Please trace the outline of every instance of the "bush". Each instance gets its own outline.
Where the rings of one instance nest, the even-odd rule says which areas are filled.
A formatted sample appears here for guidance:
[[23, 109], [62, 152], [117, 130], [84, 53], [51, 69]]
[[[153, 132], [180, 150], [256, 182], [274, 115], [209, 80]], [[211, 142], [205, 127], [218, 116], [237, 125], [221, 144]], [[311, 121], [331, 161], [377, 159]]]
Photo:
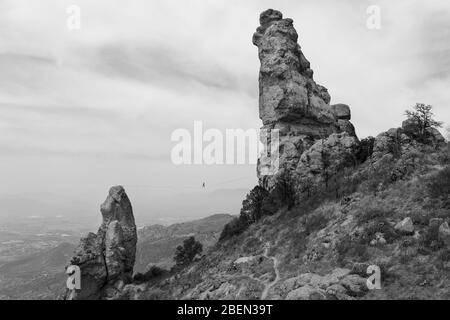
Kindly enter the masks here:
[[367, 246], [362, 243], [358, 241], [353, 241], [349, 235], [345, 235], [341, 240], [336, 246], [337, 256], [337, 260], [339, 264], [343, 265], [346, 258], [350, 258], [354, 262], [364, 262], [369, 260], [369, 255], [367, 250]]
[[243, 202], [239, 217], [235, 218], [226, 225], [223, 230], [219, 239], [219, 242], [240, 234], [248, 228], [248, 226], [258, 221], [263, 217], [268, 215], [272, 215], [277, 209], [272, 196], [267, 190], [259, 186], [257, 186], [252, 189]]
[[240, 214], [244, 220], [251, 224], [259, 220], [264, 216], [268, 215], [273, 214], [273, 209], [270, 205], [271, 197], [268, 191], [260, 186], [255, 186], [246, 197], [242, 204], [242, 208]]
[[401, 135], [399, 131], [397, 131], [395, 136], [391, 137], [390, 135], [387, 142], [387, 148], [389, 152], [390, 153], [397, 159], [401, 157], [402, 153], [402, 146], [401, 139]]
[[162, 290], [158, 288], [151, 288], [149, 289], [145, 290], [141, 297], [142, 300], [167, 300], [171, 299], [171, 296], [169, 294]]
[[238, 235], [242, 233], [248, 227], [248, 223], [242, 218], [241, 217], [237, 217], [233, 219], [229, 222], [229, 223], [225, 225], [224, 229], [223, 229], [219, 238], [219, 242], [223, 241]]
[[431, 253], [431, 251], [437, 251], [442, 248], [443, 248], [444, 244], [443, 243], [439, 238], [439, 225], [435, 225], [437, 226], [432, 226], [427, 228], [424, 233], [419, 242], [420, 246], [420, 252], [425, 255]]
[[391, 212], [381, 208], [377, 207], [365, 207], [362, 212], [359, 212], [357, 217], [360, 224], [362, 224], [376, 220], [379, 220], [385, 218], [391, 214]]
[[323, 229], [327, 224], [329, 220], [325, 214], [323, 213], [319, 213], [317, 214], [311, 214], [307, 216], [304, 217], [305, 221], [305, 230], [306, 236], [308, 236], [312, 233], [319, 230]]
[[367, 159], [371, 157], [373, 153], [375, 138], [373, 137], [369, 137], [364, 139], [360, 141], [358, 152], [357, 150], [356, 156], [357, 160], [361, 163], [364, 163]]
[[446, 248], [445, 248], [439, 253], [438, 258], [441, 262], [449, 262], [450, 260], [450, 249]]
[[168, 272], [167, 271], [163, 269], [156, 266], [152, 266], [149, 270], [144, 273], [136, 273], [133, 277], [133, 282], [139, 284], [150, 281], [151, 280], [164, 274]]
[[295, 196], [295, 190], [294, 186], [295, 184], [293, 180], [287, 171], [283, 171], [277, 178], [276, 181], [275, 186], [271, 194], [272, 199], [273, 199], [278, 207], [287, 206], [289, 210], [294, 206], [296, 197]]
[[439, 172], [433, 177], [430, 180], [427, 184], [428, 194], [429, 192], [430, 197], [435, 198], [441, 198], [445, 200], [449, 197], [450, 193], [450, 166], [446, 166], [444, 169]]
[[200, 242], [196, 241], [194, 237], [189, 237], [191, 238], [184, 240], [182, 247], [181, 245], [176, 248], [176, 250], [174, 259], [175, 261], [177, 266], [182, 267], [189, 265], [192, 262], [196, 255], [200, 254], [202, 252], [203, 248], [202, 244]]
[[447, 142], [446, 146], [443, 148], [439, 154], [439, 163], [442, 165], [449, 165], [450, 163], [450, 142]]
[[387, 243], [391, 243], [399, 237], [395, 230], [385, 218], [381, 218], [370, 222], [368, 226], [365, 229], [365, 231], [361, 238], [361, 242], [368, 244], [375, 238], [377, 233], [382, 233]]

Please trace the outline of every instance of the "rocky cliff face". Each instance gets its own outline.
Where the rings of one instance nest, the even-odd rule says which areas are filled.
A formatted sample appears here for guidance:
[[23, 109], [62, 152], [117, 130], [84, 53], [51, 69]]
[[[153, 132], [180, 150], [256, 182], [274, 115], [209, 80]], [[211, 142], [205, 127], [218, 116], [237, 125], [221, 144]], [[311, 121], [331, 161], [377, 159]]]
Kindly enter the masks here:
[[137, 237], [136, 227], [131, 204], [125, 191], [122, 186], [115, 186], [110, 189], [106, 199], [100, 208], [103, 220], [97, 234], [89, 233], [86, 237], [82, 238], [70, 263], [79, 266], [81, 271], [81, 289], [66, 292], [66, 299], [93, 299], [112, 298], [120, 291], [123, 286], [131, 280], [135, 260]]
[[332, 166], [336, 166], [344, 160], [339, 157], [340, 152], [346, 153], [356, 148], [358, 141], [354, 128], [350, 121], [351, 117], [350, 108], [344, 104], [330, 105], [331, 98], [326, 88], [316, 83], [313, 78], [313, 71], [300, 46], [297, 42], [298, 35], [293, 25], [293, 19], [284, 19], [281, 12], [270, 9], [263, 12], [260, 16], [260, 24], [253, 36], [253, 44], [257, 46], [261, 63], [259, 79], [259, 113], [264, 126], [261, 128], [269, 131], [275, 129], [279, 130], [280, 142], [280, 170], [273, 176], [261, 176], [261, 168], [268, 164], [262, 160], [258, 165], [258, 174], [262, 186], [271, 190], [275, 185], [278, 177], [286, 171], [299, 185], [301, 179], [308, 178], [315, 180], [320, 180], [316, 173], [318, 165], [323, 168], [324, 164], [318, 155], [322, 154], [322, 144], [328, 148], [332, 148], [335, 162]]

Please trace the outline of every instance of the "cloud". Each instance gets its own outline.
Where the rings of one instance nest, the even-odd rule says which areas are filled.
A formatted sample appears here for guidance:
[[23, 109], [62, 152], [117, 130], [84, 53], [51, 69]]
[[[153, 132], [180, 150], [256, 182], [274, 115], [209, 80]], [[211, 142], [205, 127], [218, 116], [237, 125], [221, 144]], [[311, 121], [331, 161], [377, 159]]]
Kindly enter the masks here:
[[67, 157], [73, 159], [84, 157], [100, 159], [121, 159], [135, 161], [166, 161], [170, 158], [170, 154], [158, 154], [142, 153], [121, 151], [119, 150], [115, 152], [111, 151], [107, 152], [101, 151], [77, 150], [63, 149], [53, 149], [31, 145], [17, 145], [13, 146], [9, 145], [0, 145], [0, 157], [14, 157], [18, 156], [25, 157], [42, 157], [46, 158], [59, 157]]
[[10, 103], [0, 102], [0, 111], [10, 111], [22, 113], [35, 113], [43, 115], [51, 115], [65, 117], [83, 117], [104, 119], [107, 118], [116, 119], [119, 115], [114, 111], [107, 112], [103, 109], [92, 107], [66, 106], [30, 105], [20, 104], [14, 103]]
[[113, 43], [100, 47], [95, 54], [95, 58], [90, 61], [91, 67], [106, 76], [128, 78], [147, 83], [153, 85], [179, 89], [183, 90], [187, 87], [191, 87], [192, 82], [208, 87], [220, 90], [239, 91], [244, 90], [239, 85], [237, 77], [232, 70], [227, 70], [222, 67], [210, 57], [191, 56], [180, 54], [179, 48], [173, 48], [167, 47], [163, 44], [156, 44], [139, 46], [123, 43]]

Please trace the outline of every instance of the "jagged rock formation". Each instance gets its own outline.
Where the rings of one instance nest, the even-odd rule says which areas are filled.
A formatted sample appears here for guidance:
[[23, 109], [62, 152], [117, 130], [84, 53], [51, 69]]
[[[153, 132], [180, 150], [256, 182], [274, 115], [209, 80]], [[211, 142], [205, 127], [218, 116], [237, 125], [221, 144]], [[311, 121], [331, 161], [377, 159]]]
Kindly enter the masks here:
[[81, 289], [66, 292], [66, 299], [75, 299], [79, 300], [86, 299], [98, 299], [113, 298], [121, 289], [127, 283], [131, 280], [135, 260], [137, 237], [136, 227], [131, 204], [123, 187], [119, 186], [115, 186], [110, 189], [106, 199], [100, 208], [103, 220], [97, 234], [91, 233], [81, 240], [70, 263], [79, 266], [81, 271]]
[[[260, 96], [259, 101], [259, 111], [264, 130], [278, 129], [280, 137], [280, 169], [275, 176], [265, 176], [261, 174], [263, 166], [268, 166], [269, 159], [263, 157], [258, 166], [258, 175], [262, 186], [269, 189], [273, 188], [279, 175], [286, 171], [298, 181], [307, 176], [315, 176], [313, 180], [320, 180], [315, 173], [318, 166], [324, 165], [316, 155], [322, 153], [319, 143], [334, 148], [334, 167], [339, 167], [338, 163], [344, 161], [339, 156], [340, 147], [336, 149], [335, 145], [342, 145], [346, 149], [355, 149], [358, 142], [353, 125], [350, 123], [351, 115], [349, 106], [342, 104], [330, 105], [331, 98], [326, 88], [316, 83], [313, 79], [313, 72], [309, 62], [305, 57], [297, 41], [298, 35], [294, 27], [292, 19], [283, 19], [281, 12], [269, 8], [260, 15], [260, 25], [253, 36], [253, 44], [257, 46], [261, 63], [259, 81]], [[307, 160], [303, 155], [312, 148], [309, 152], [314, 158], [311, 170], [308, 170]], [[341, 134], [330, 137], [331, 134]]]

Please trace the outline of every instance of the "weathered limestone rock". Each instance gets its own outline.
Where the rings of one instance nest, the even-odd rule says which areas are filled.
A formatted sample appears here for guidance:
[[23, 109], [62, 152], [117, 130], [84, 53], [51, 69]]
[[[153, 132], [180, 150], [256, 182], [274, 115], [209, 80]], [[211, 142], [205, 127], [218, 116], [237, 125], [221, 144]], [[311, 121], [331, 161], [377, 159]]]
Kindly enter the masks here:
[[257, 30], [253, 37], [253, 42], [259, 49], [259, 57], [261, 61], [260, 77], [259, 81], [260, 87], [260, 116], [265, 126], [277, 122], [293, 122], [299, 125], [307, 125], [316, 129], [313, 133], [318, 137], [338, 131], [334, 125], [337, 119], [331, 108], [324, 100], [329, 101], [329, 94], [325, 88], [316, 84], [312, 79], [312, 72], [310, 64], [303, 54], [297, 42], [298, 36], [294, 28], [292, 19], [282, 19], [282, 14], [277, 11], [270, 9], [261, 14], [260, 19], [261, 26]]
[[395, 229], [396, 230], [401, 233], [404, 234], [409, 235], [414, 234], [414, 227], [412, 219], [409, 217], [408, 217], [396, 224]]
[[316, 183], [322, 181], [324, 175], [332, 176], [345, 167], [352, 165], [354, 161], [354, 155], [358, 146], [358, 141], [353, 137], [344, 132], [339, 134], [332, 134], [326, 139], [320, 140], [302, 154], [296, 170], [297, 176], [301, 179], [309, 178]]
[[[429, 144], [436, 146], [441, 146], [446, 144], [446, 140], [440, 132], [435, 128], [428, 128], [425, 130], [427, 135], [426, 139], [426, 143]], [[418, 138], [418, 130], [417, 125], [413, 120], [409, 119], [408, 119], [404, 121], [403, 120], [402, 126], [403, 132], [409, 136], [416, 139]]]
[[127, 282], [131, 280], [135, 260], [137, 237], [136, 227], [131, 204], [122, 186], [116, 186], [111, 188], [105, 201], [101, 206], [101, 211], [103, 220], [97, 234], [90, 233], [84, 238], [82, 238], [73, 258], [72, 257], [70, 264], [79, 266], [81, 271], [81, 289], [66, 292], [66, 299], [84, 300], [85, 299], [102, 299], [113, 298]]
[[[328, 139], [331, 135], [345, 132], [348, 136], [334, 136], [332, 140], [345, 139], [339, 145], [358, 143], [353, 125], [349, 122], [351, 115], [350, 109], [347, 105], [341, 104], [330, 106], [331, 97], [326, 88], [316, 83], [313, 79], [313, 72], [297, 41], [298, 35], [294, 27], [292, 19], [283, 19], [281, 12], [271, 9], [260, 14], [260, 24], [253, 36], [253, 44], [258, 47], [259, 57], [261, 63], [259, 79], [259, 113], [265, 130], [278, 129], [280, 138], [280, 172], [272, 176], [261, 176], [261, 162], [258, 167], [258, 175], [262, 186], [269, 189], [273, 188], [279, 176], [286, 172], [295, 179], [295, 175], [307, 175], [309, 170], [316, 171], [320, 165], [316, 156], [319, 148], [315, 145], [319, 141]], [[301, 156], [314, 146], [309, 152], [315, 159], [312, 168], [305, 167]]]
[[288, 294], [286, 297], [286, 300], [325, 300], [326, 296], [324, 291], [320, 289], [315, 288], [308, 285], [301, 287], [290, 292]]
[[286, 300], [311, 300], [332, 299], [347, 300], [357, 296], [362, 296], [368, 291], [365, 278], [355, 274], [351, 274], [351, 270], [338, 268], [334, 270], [329, 274], [323, 276], [311, 273], [302, 274], [294, 278], [284, 280], [280, 287], [281, 292], [286, 294]]
[[351, 120], [351, 111], [349, 106], [345, 104], [334, 104], [336, 105], [332, 105], [331, 108], [335, 114], [338, 119], [345, 120]]

